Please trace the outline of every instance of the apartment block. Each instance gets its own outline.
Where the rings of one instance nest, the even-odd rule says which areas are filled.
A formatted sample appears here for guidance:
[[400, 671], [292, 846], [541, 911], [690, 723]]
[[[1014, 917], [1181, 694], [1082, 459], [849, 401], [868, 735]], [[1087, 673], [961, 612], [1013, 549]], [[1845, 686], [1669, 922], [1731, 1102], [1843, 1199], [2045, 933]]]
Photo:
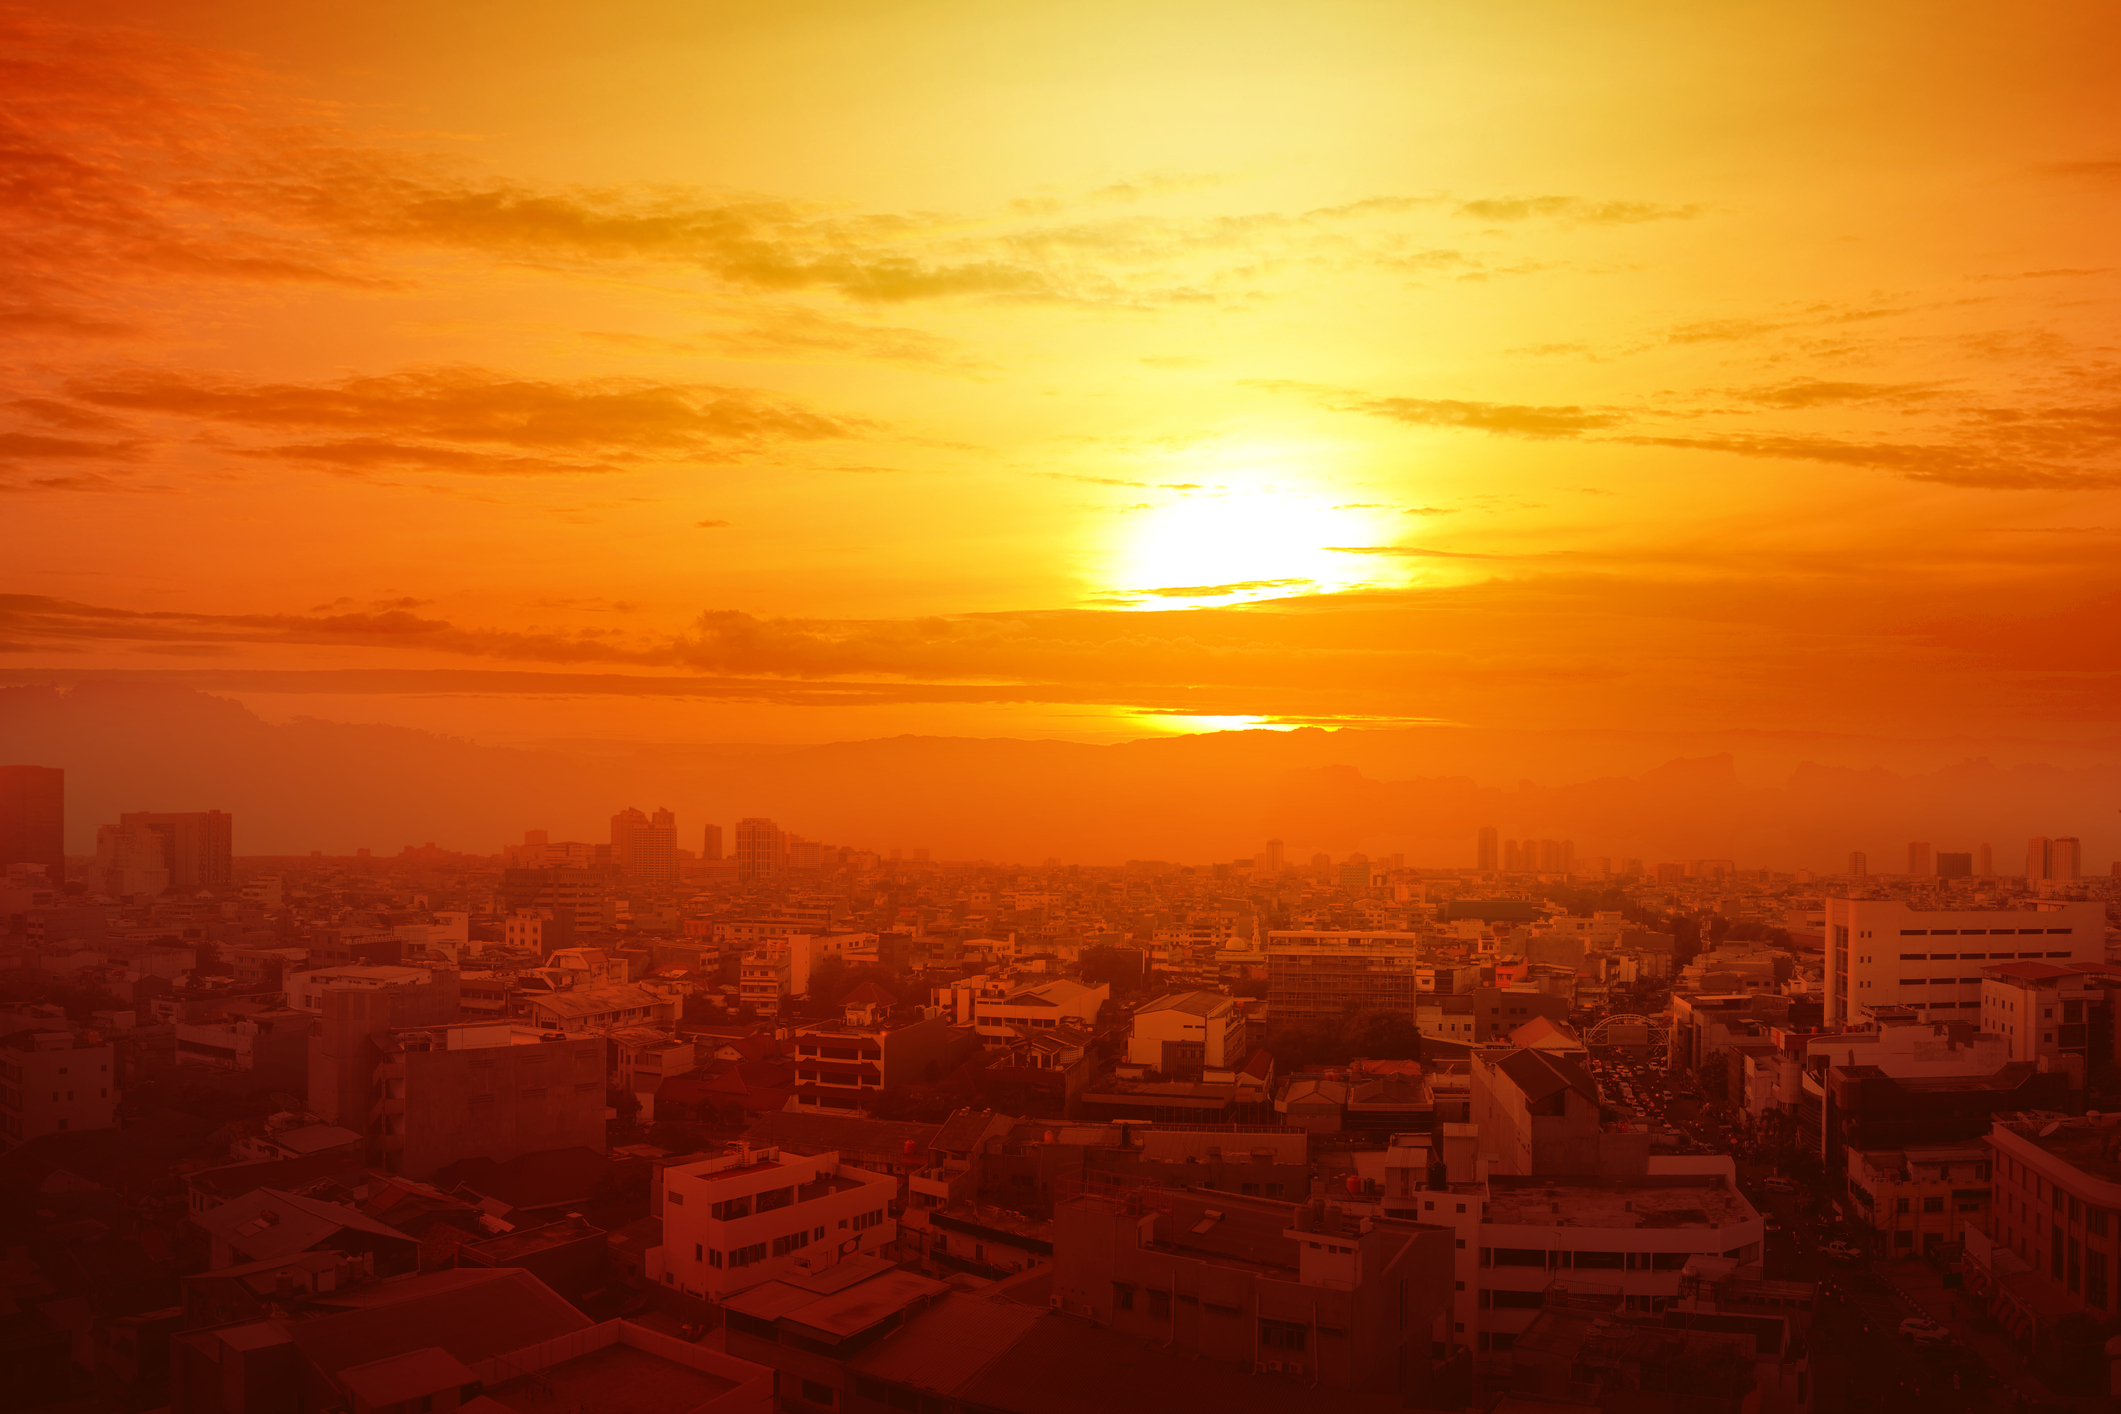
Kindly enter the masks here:
[[789, 1039], [796, 1061], [795, 1104], [805, 1109], [856, 1110], [878, 1090], [938, 1079], [968, 1052], [957, 1047], [949, 1019], [921, 1008], [898, 1008], [889, 993], [872, 983], [865, 983], [844, 999], [842, 1019], [801, 1026]]
[[1854, 1208], [1850, 1215], [1870, 1230], [1876, 1253], [1895, 1258], [1928, 1253], [1944, 1244], [1962, 1242], [1967, 1228], [1987, 1229], [1992, 1197], [1991, 1164], [1987, 1147], [1979, 1141], [1954, 1145], [1894, 1150], [1852, 1151], [1846, 1156], [1847, 1192]]
[[503, 1021], [397, 1031], [379, 1043], [366, 1126], [372, 1148], [388, 1171], [421, 1180], [459, 1160], [484, 1157], [503, 1163], [528, 1153], [579, 1147], [602, 1152], [606, 1143], [605, 1046], [602, 1038], [567, 1039]]
[[1351, 1010], [1380, 1009], [1415, 1014], [1421, 992], [1418, 976], [1422, 966], [1418, 935], [1403, 933], [1336, 933], [1305, 931], [1270, 931], [1266, 949], [1268, 965], [1268, 998], [1276, 1024], [1338, 1019]]
[[1902, 1006], [1935, 1015], [1946, 1011], [1973, 1021], [1981, 1015], [1983, 967], [2003, 960], [2095, 965], [2104, 964], [2105, 913], [2102, 903], [2066, 903], [2034, 910], [1917, 910], [1899, 900], [1825, 899], [1825, 1024], [1836, 1027], [1862, 1020], [1873, 1007]]
[[88, 1033], [79, 1035], [67, 1029], [21, 1031], [0, 1042], [0, 1141], [13, 1145], [56, 1132], [112, 1128], [116, 1103], [113, 1071], [114, 1049]]
[[896, 1178], [842, 1163], [836, 1150], [802, 1157], [779, 1148], [742, 1146], [713, 1158], [662, 1170], [663, 1244], [649, 1255], [648, 1275], [688, 1294], [718, 1300], [768, 1281], [793, 1278], [892, 1246], [898, 1230], [890, 1210], [899, 1188]]
[[1986, 1138], [1995, 1197], [1988, 1232], [1967, 1231], [1965, 1267], [1969, 1288], [1987, 1302], [1992, 1315], [2019, 1335], [2059, 1314], [2080, 1309], [2105, 1318], [2121, 1312], [2121, 1168], [2121, 1114], [2063, 1118], [2045, 1115], [1999, 1117]]

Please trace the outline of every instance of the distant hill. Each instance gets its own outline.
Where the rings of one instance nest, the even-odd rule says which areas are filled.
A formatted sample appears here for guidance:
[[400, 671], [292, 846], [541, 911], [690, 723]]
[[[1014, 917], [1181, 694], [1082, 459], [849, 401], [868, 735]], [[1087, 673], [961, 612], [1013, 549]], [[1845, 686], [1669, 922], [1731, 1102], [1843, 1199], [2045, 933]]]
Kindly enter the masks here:
[[69, 769], [69, 849], [92, 850], [94, 826], [126, 810], [224, 808], [237, 815], [237, 853], [395, 851], [420, 842], [485, 854], [537, 827], [563, 838], [605, 839], [609, 815], [626, 804], [675, 809], [684, 846], [697, 847], [699, 825], [760, 813], [807, 837], [880, 849], [926, 847], [937, 857], [1108, 862], [1141, 857], [1193, 862], [1249, 856], [1270, 836], [1285, 839], [1290, 858], [1360, 849], [1429, 866], [1470, 866], [1477, 827], [1495, 823], [1506, 837], [1573, 838], [1579, 857], [1732, 858], [1740, 864], [1839, 870], [1849, 849], [1867, 850], [1874, 873], [1900, 869], [1907, 840], [1927, 840], [1938, 850], [1994, 845], [1999, 872], [2017, 868], [2029, 834], [2078, 834], [2088, 869], [2103, 873], [2121, 845], [2121, 745], [1867, 739], [1806, 734], [1546, 732], [1446, 728], [1229, 733], [1106, 744], [912, 736], [811, 746], [652, 746], [603, 742], [533, 750], [488, 746], [406, 729], [304, 720], [276, 726], [232, 700], [177, 686], [0, 687], [0, 759]]

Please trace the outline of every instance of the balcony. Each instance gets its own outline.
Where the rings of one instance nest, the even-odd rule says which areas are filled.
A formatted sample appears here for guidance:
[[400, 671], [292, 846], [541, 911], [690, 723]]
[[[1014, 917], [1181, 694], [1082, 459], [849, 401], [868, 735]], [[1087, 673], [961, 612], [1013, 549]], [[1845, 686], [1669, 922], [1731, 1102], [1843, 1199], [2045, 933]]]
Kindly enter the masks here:
[[971, 1196], [974, 1190], [973, 1177], [969, 1170], [951, 1170], [939, 1165], [915, 1171], [908, 1176], [908, 1189], [918, 1203], [928, 1206], [942, 1206]]

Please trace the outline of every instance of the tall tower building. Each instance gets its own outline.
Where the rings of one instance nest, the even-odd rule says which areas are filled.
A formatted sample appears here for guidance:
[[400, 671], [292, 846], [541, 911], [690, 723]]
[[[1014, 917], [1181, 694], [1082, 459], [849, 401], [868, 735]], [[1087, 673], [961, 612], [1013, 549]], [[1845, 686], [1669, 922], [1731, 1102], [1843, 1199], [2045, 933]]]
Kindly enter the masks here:
[[1266, 842], [1263, 867], [1269, 876], [1278, 876], [1284, 868], [1284, 842], [1279, 839], [1271, 839]]
[[64, 836], [64, 769], [26, 765], [0, 766], [0, 873], [13, 864], [25, 863], [43, 866], [47, 880], [55, 886], [64, 882], [65, 868]]
[[772, 820], [760, 817], [750, 817], [738, 821], [735, 827], [734, 850], [739, 881], [746, 882], [774, 877], [781, 873], [786, 858], [786, 835]]
[[613, 860], [627, 876], [652, 885], [667, 885], [676, 883], [676, 827], [674, 814], [665, 808], [659, 808], [652, 817], [630, 806], [611, 819], [611, 844]]
[[2048, 877], [2055, 880], [2072, 881], [2081, 878], [2081, 843], [2076, 837], [2058, 837], [2050, 840], [2048, 848]]
[[2034, 837], [2028, 841], [2025, 877], [2029, 883], [2050, 878], [2050, 850], [2051, 840], [2047, 837]]
[[1859, 880], [1867, 877], [1867, 854], [1859, 851], [1849, 854], [1847, 874], [1849, 878]]
[[1979, 877], [1992, 877], [1994, 872], [1992, 847], [1988, 843], [1983, 843], [1978, 847], [1976, 863], [1976, 872]]
[[1929, 877], [1933, 872], [1931, 844], [1925, 842], [1912, 842], [1908, 845], [1907, 864], [1907, 873], [1912, 876]]
[[[158, 851], [168, 888], [226, 888], [232, 880], [232, 816], [222, 811], [197, 812], [129, 812], [121, 815], [116, 830], [135, 836], [127, 851], [137, 858]], [[99, 853], [104, 836], [99, 830]]]
[[722, 827], [717, 824], [708, 824], [704, 829], [702, 856], [704, 862], [719, 862], [724, 856], [724, 836]]
[[1480, 872], [1491, 873], [1498, 871], [1501, 863], [1499, 829], [1495, 826], [1486, 826], [1479, 829], [1477, 840], [1477, 868]]

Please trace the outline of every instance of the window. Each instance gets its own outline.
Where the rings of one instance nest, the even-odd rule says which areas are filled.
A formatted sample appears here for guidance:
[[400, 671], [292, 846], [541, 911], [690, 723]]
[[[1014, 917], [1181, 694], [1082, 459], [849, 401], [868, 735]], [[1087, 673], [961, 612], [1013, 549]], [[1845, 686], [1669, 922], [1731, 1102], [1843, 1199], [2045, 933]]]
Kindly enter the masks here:
[[1306, 1350], [1308, 1333], [1306, 1326], [1300, 1323], [1266, 1319], [1262, 1318], [1259, 1323], [1260, 1333], [1259, 1338], [1262, 1348], [1300, 1352]]
[[829, 1407], [834, 1404], [834, 1391], [830, 1386], [806, 1379], [801, 1381], [801, 1398], [806, 1402]]
[[683, 1194], [675, 1190], [668, 1190], [666, 1193], [666, 1201], [671, 1204], [682, 1206], [685, 1200]]
[[1168, 1320], [1171, 1315], [1171, 1297], [1169, 1292], [1151, 1287], [1148, 1292], [1149, 1302], [1149, 1313], [1153, 1319]]
[[1895, 1213], [1904, 1213], [1910, 1212], [1910, 1199], [1903, 1197], [1895, 1199]]
[[1923, 1198], [1923, 1212], [1928, 1213], [1940, 1213], [1945, 1211], [1945, 1200], [1941, 1195]]
[[1132, 1311], [1134, 1307], [1134, 1287], [1123, 1283], [1113, 1283], [1114, 1309], [1122, 1311]]

